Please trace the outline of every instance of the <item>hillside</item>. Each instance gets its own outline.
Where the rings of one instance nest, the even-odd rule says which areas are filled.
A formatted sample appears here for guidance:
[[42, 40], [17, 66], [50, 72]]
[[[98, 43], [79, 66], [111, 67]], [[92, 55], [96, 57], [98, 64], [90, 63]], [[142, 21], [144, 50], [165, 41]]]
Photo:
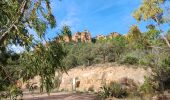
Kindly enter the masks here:
[[[91, 89], [95, 91], [99, 91], [100, 87], [106, 83], [107, 84], [113, 81], [118, 82], [124, 78], [132, 79], [138, 86], [142, 85], [144, 82], [144, 76], [149, 76], [151, 72], [151, 71], [148, 67], [148, 69], [142, 67], [131, 65], [121, 65], [114, 63], [107, 63], [105, 64], [100, 64], [92, 65], [87, 67], [81, 66], [68, 70], [67, 73], [65, 73], [59, 77], [60, 81], [61, 81], [60, 85], [59, 90], [70, 91], [72, 91], [73, 85], [73, 79], [76, 79], [76, 83], [79, 82], [79, 86], [75, 89], [78, 91], [84, 91], [82, 92], [89, 91]], [[39, 79], [39, 77], [36, 77], [28, 82], [30, 82], [30, 84], [34, 84], [34, 86], [38, 86], [38, 88], [40, 84]], [[26, 88], [26, 84], [25, 84], [22, 86], [24, 90]], [[57, 80], [57, 77], [56, 78]], [[57, 83], [56, 84], [57, 86]]]
[[62, 81], [60, 86], [60, 90], [65, 90], [70, 91], [72, 90], [73, 78], [76, 78], [79, 83], [79, 87], [76, 89], [79, 91], [87, 91], [91, 89], [93, 89], [97, 92], [104, 83], [109, 83], [112, 81], [119, 81], [124, 78], [132, 79], [138, 85], [139, 85], [143, 84], [144, 80], [144, 76], [147, 76], [152, 72], [148, 69], [146, 70], [140, 67], [134, 66], [120, 65], [113, 63], [107, 63], [105, 64], [100, 64], [94, 65], [87, 67], [88, 68], [82, 66], [75, 68], [72, 69], [68, 71], [68, 74], [63, 74], [62, 77]]

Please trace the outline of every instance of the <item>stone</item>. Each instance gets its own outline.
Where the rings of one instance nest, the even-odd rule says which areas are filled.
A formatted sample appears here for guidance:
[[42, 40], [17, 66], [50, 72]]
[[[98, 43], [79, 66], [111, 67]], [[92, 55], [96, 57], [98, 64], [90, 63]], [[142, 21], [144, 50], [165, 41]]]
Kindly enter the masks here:
[[78, 32], [73, 35], [72, 40], [75, 42], [91, 42], [91, 33], [88, 31], [86, 30], [82, 32]]
[[[68, 70], [68, 74], [63, 74], [63, 79], [65, 80], [71, 78], [76, 77], [80, 78], [77, 80], [80, 81], [78, 89], [83, 90], [88, 90], [92, 85], [94, 89], [94, 91], [98, 91], [103, 84], [106, 83], [106, 84], [111, 82], [112, 81], [118, 82], [123, 81], [124, 81], [125, 84], [126, 82], [127, 88], [134, 89], [138, 86], [142, 85], [145, 79], [144, 80], [144, 76], [148, 76], [149, 74], [148, 70], [146, 70], [142, 68], [132, 68], [130, 67], [113, 64], [112, 65], [108, 63], [109, 64], [105, 63], [107, 64], [98, 64], [94, 66], [90, 66], [82, 70], [82, 67], [75, 68], [69, 71]], [[68, 88], [69, 90], [70, 83], [68, 83], [64, 81], [62, 81], [60, 87], [61, 88]]]

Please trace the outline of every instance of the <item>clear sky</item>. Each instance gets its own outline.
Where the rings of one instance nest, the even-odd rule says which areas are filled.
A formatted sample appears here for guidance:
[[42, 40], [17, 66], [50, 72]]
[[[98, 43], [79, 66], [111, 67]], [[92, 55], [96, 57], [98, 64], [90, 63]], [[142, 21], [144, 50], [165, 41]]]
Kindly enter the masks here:
[[51, 38], [55, 36], [56, 36], [57, 31], [65, 24], [70, 26], [73, 33], [73, 34], [78, 31], [82, 31], [86, 29], [88, 29], [91, 33], [93, 37], [100, 34], [106, 35], [112, 32], [118, 32], [122, 34], [126, 34], [128, 31], [131, 25], [135, 24], [139, 25], [140, 28], [143, 32], [145, 29], [146, 23], [137, 23], [135, 19], [132, 16], [133, 11], [138, 8], [141, 2], [141, 0], [60, 0], [62, 1], [56, 0], [52, 0], [51, 7], [52, 5], [53, 14], [54, 14], [57, 21], [57, 27], [54, 29], [48, 29], [47, 33], [46, 38]]

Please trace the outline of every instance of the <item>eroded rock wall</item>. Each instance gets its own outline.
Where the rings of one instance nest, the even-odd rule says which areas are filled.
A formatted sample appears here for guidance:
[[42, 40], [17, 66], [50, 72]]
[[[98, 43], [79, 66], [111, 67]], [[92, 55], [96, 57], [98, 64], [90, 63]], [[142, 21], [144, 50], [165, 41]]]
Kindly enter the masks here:
[[128, 78], [134, 80], [135, 83], [140, 86], [144, 81], [144, 76], [149, 76], [151, 72], [149, 69], [146, 70], [141, 67], [133, 68], [136, 66], [128, 66], [115, 64], [109, 63], [107, 64], [100, 64], [93, 66], [91, 66], [86, 68], [84, 67], [80, 67], [72, 69], [68, 71], [68, 74], [63, 74], [61, 83], [60, 88], [60, 90], [66, 90], [71, 91], [73, 87], [72, 86], [73, 82], [73, 78], [77, 78], [76, 79], [79, 83], [77, 89], [77, 90], [84, 91], [88, 91], [89, 89], [93, 89], [94, 91], [98, 91], [102, 85], [106, 83], [110, 83], [112, 81], [118, 81], [122, 79], [123, 78]]

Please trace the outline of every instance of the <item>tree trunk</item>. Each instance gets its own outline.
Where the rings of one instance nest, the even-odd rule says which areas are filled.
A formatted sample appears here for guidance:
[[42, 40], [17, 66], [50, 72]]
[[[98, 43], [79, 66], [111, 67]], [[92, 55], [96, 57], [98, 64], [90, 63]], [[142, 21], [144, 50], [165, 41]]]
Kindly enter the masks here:
[[170, 49], [170, 44], [168, 40], [164, 35], [163, 38]]

